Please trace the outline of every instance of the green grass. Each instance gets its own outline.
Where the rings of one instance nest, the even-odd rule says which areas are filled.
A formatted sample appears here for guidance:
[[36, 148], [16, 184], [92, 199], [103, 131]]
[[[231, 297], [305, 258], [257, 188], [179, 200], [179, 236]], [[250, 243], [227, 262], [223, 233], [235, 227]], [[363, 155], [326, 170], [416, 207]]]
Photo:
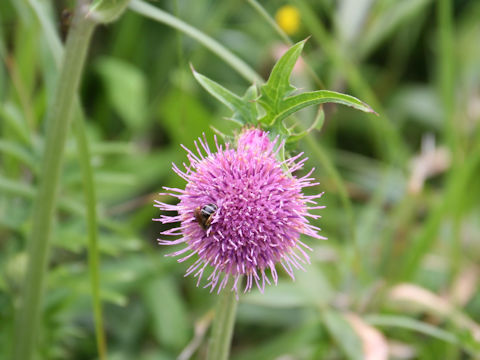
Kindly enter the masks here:
[[[168, 250], [155, 245], [163, 226], [150, 220], [159, 216], [152, 204], [162, 186], [181, 187], [185, 185], [171, 170], [171, 163], [187, 161], [180, 144], [190, 147], [204, 131], [211, 142], [215, 130], [231, 135], [239, 126], [224, 119], [231, 114], [197, 84], [188, 64], [234, 93], [241, 95], [254, 80], [258, 85], [267, 78], [274, 63], [273, 48], [309, 37], [302, 55], [306, 65], [302, 72], [293, 74], [292, 82], [304, 92], [325, 89], [352, 95], [368, 103], [380, 116], [376, 117], [341, 106], [325, 105], [323, 127], [292, 145], [292, 152], [305, 151], [321, 185], [310, 191], [324, 191], [322, 218], [315, 222], [330, 240], [322, 242], [304, 239], [314, 249], [312, 264], [293, 283], [282, 272], [278, 287], [269, 287], [263, 296], [257, 290], [240, 298], [231, 353], [232, 359], [272, 359], [288, 355], [298, 359], [362, 359], [362, 333], [352, 326], [350, 312], [383, 335], [382, 339], [401, 343], [421, 359], [463, 359], [480, 357], [480, 295], [478, 291], [480, 255], [480, 110], [480, 49], [480, 4], [476, 1], [409, 1], [346, 2], [297, 0], [288, 2], [299, 9], [302, 23], [298, 32], [287, 37], [274, 23], [275, 12], [283, 3], [272, 1], [164, 0], [156, 2], [133, 1], [118, 21], [95, 29], [77, 97], [85, 120], [66, 127], [65, 147], [57, 185], [53, 173], [46, 173], [42, 164], [50, 158], [43, 152], [53, 144], [45, 128], [52, 115], [63, 35], [68, 27], [64, 2], [5, 0], [0, 17], [0, 359], [11, 359], [15, 342], [14, 327], [24, 284], [31, 292], [43, 286], [34, 280], [26, 283], [28, 243], [33, 244], [40, 228], [52, 220], [43, 295], [39, 299], [39, 328], [33, 349], [38, 359], [98, 359], [104, 331], [110, 359], [176, 359], [180, 353], [193, 353], [193, 360], [206, 358], [211, 312], [219, 297], [195, 286], [195, 279], [182, 277], [186, 266], [163, 256]], [[434, 136], [436, 149], [443, 148], [451, 161], [440, 172], [427, 178], [418, 192], [411, 192], [412, 163], [427, 136]], [[34, 203], [50, 184], [59, 195], [53, 218], [48, 213], [49, 202]], [[315, 108], [299, 112], [295, 120], [303, 130], [316, 118]]]

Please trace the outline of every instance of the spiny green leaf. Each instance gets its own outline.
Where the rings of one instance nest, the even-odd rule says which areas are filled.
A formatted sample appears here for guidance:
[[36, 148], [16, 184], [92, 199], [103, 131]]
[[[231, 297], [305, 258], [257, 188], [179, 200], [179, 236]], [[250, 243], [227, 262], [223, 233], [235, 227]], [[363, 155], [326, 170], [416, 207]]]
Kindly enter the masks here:
[[303, 49], [306, 40], [303, 40], [291, 47], [278, 61], [274, 66], [266, 84], [262, 85], [260, 89], [261, 95], [259, 101], [265, 108], [268, 112], [275, 112], [283, 99], [297, 89], [291, 85], [289, 79], [292, 71]]
[[250, 87], [243, 98], [242, 98], [205, 76], [195, 71], [192, 66], [192, 71], [195, 78], [203, 88], [233, 111], [234, 113], [231, 119], [241, 125], [249, 124], [255, 124], [257, 115], [256, 107], [253, 101], [257, 97], [255, 86]]
[[[290, 83], [289, 78], [305, 44], [305, 39], [290, 48], [279, 60], [273, 68], [267, 83], [260, 87], [260, 96], [257, 100], [256, 86], [252, 84], [243, 97], [238, 96], [217, 83], [198, 73], [192, 68], [193, 75], [199, 83], [211, 94], [227, 106], [234, 112], [232, 120], [242, 125], [249, 124], [256, 125], [260, 124], [262, 128], [284, 137], [288, 140], [294, 141], [302, 137], [316, 126], [320, 119], [316, 119], [312, 127], [306, 131], [294, 134], [283, 124], [283, 120], [292, 114], [308, 106], [331, 102], [347, 105], [366, 112], [375, 112], [366, 104], [351, 96], [331, 91], [323, 90], [304, 93], [290, 96], [295, 89]], [[258, 120], [257, 102], [265, 109], [265, 115]]]
[[333, 91], [323, 90], [308, 92], [292, 96], [285, 99], [280, 105], [277, 112], [273, 113], [268, 113], [260, 121], [265, 124], [271, 125], [286, 118], [290, 115], [306, 107], [313, 105], [317, 105], [329, 102], [337, 103], [349, 106], [362, 111], [370, 113], [375, 113], [371, 107], [354, 97]]

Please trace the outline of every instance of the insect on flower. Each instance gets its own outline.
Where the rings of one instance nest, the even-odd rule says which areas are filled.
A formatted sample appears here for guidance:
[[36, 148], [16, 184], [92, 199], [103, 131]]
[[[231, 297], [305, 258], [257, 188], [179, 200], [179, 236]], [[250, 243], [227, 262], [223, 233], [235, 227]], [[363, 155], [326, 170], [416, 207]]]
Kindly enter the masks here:
[[172, 215], [161, 215], [159, 219], [153, 219], [164, 224], [175, 223], [179, 225], [160, 234], [179, 237], [173, 240], [157, 239], [160, 245], [185, 244], [183, 249], [173, 252], [169, 256], [185, 255], [177, 261], [183, 262], [195, 255], [198, 257], [186, 271], [186, 275], [193, 274], [199, 284], [207, 268], [211, 269], [207, 277], [208, 282], [205, 286], [219, 291], [227, 286], [229, 278], [234, 278], [232, 290], [238, 293], [239, 280], [245, 275], [246, 280], [245, 291], [249, 291], [255, 283], [261, 291], [270, 283], [269, 274], [276, 285], [278, 278], [276, 266], [280, 265], [290, 277], [294, 279], [294, 269], [304, 269], [303, 265], [310, 262], [307, 250], [313, 250], [299, 239], [301, 234], [320, 239], [326, 239], [318, 234], [319, 228], [309, 223], [309, 219], [319, 219], [320, 215], [312, 214], [310, 210], [324, 208], [316, 205], [316, 200], [324, 194], [306, 195], [301, 192], [303, 188], [318, 185], [311, 176], [313, 169], [298, 179], [293, 173], [302, 168], [306, 158], [301, 159], [302, 153], [285, 160], [278, 160], [279, 154], [284, 144], [276, 139], [271, 140], [268, 133], [254, 128], [246, 128], [239, 135], [234, 148], [228, 142], [225, 146], [219, 145], [215, 137], [216, 151], [210, 149], [205, 138], [195, 141], [196, 153], [181, 145], [187, 152], [190, 164], [184, 164], [186, 170], [181, 170], [174, 163], [173, 170], [187, 182], [185, 189], [163, 187], [169, 192], [162, 194], [175, 197], [180, 201], [175, 205], [157, 201], [155, 206], [163, 211], [177, 212]]
[[194, 210], [194, 214], [195, 218], [202, 228], [205, 230], [209, 227], [213, 219], [214, 214], [218, 208], [218, 206], [214, 204], [207, 204], [202, 207], [198, 207]]

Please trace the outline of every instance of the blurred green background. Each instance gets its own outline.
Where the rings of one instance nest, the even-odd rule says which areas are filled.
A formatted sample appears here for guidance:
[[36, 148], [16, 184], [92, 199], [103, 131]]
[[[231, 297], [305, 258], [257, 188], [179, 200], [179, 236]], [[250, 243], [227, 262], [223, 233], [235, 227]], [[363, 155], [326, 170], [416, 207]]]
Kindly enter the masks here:
[[[279, 285], [261, 294], [256, 290], [241, 297], [232, 348], [231, 359], [468, 359], [480, 356], [480, 180], [480, 0], [304, 0], [284, 1], [198, 0], [161, 0], [149, 3], [173, 15], [226, 46], [266, 79], [275, 60], [288, 47], [259, 9], [259, 5], [288, 32], [294, 43], [311, 35], [291, 82], [304, 90], [324, 88], [348, 93], [370, 104], [379, 113], [377, 117], [339, 106], [326, 106], [324, 127], [300, 140], [292, 152], [305, 151], [321, 185], [310, 192], [326, 191], [318, 224], [329, 241], [304, 240], [314, 249], [312, 265], [293, 282], [282, 273]], [[98, 201], [101, 294], [109, 359], [204, 359], [215, 296], [196, 286], [194, 278], [182, 276], [188, 266], [163, 255], [170, 250], [156, 245], [157, 234], [166, 228], [150, 219], [160, 216], [152, 204], [162, 186], [184, 187], [184, 182], [171, 171], [171, 164], [187, 161], [180, 144], [190, 147], [204, 131], [211, 142], [215, 128], [229, 135], [238, 128], [225, 119], [231, 114], [195, 82], [188, 65], [240, 95], [250, 84], [229, 65], [192, 38], [128, 9], [116, 23], [96, 28], [81, 86]], [[11, 350], [13, 323], [27, 260], [25, 251], [44, 144], [45, 120], [58, 74], [40, 18], [48, 22], [64, 39], [74, 2], [39, 0], [3, 0], [0, 5], [0, 359], [7, 359]], [[62, 171], [60, 195], [53, 233], [46, 293], [41, 321], [39, 359], [97, 359], [87, 258], [85, 203], [76, 141], [69, 135]], [[315, 109], [303, 110], [296, 119], [306, 126], [315, 118]]]

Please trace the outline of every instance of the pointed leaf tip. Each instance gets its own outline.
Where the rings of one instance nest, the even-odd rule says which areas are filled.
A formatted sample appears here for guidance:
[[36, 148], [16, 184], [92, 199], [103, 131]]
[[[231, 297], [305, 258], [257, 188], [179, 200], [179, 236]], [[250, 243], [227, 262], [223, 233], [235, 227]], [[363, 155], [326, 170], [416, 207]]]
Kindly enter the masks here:
[[305, 43], [308, 39], [304, 39], [291, 47], [284, 53], [274, 66], [266, 83], [260, 87], [261, 96], [258, 101], [267, 109], [271, 109], [275, 112], [278, 111], [282, 101], [296, 89], [290, 82], [290, 77], [294, 67], [303, 49]]

